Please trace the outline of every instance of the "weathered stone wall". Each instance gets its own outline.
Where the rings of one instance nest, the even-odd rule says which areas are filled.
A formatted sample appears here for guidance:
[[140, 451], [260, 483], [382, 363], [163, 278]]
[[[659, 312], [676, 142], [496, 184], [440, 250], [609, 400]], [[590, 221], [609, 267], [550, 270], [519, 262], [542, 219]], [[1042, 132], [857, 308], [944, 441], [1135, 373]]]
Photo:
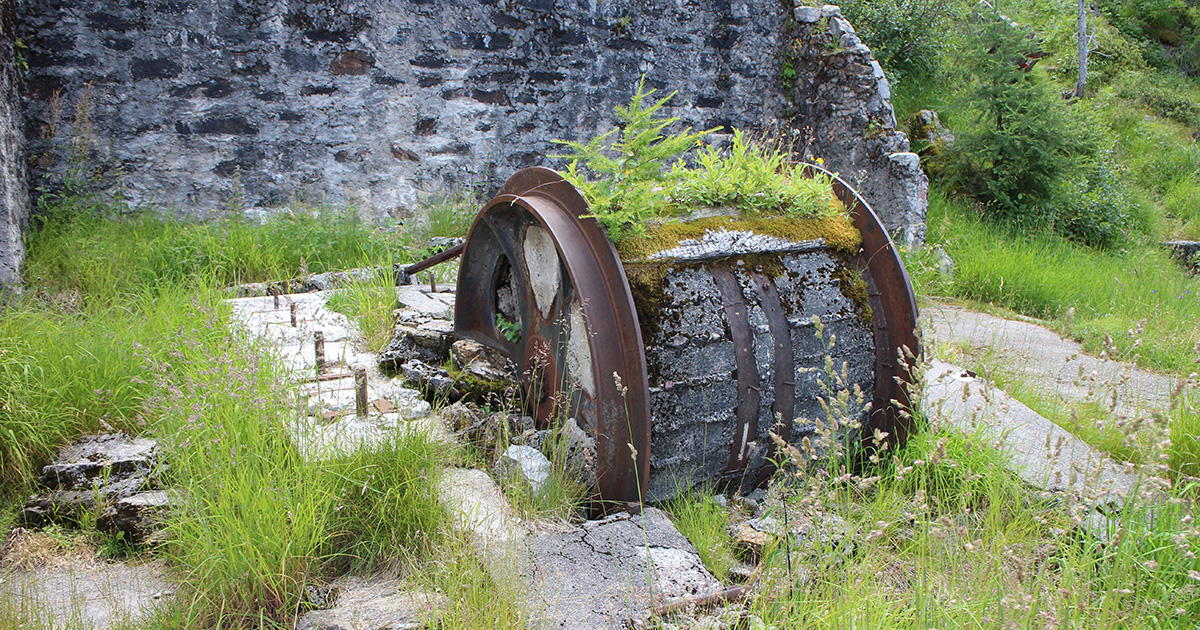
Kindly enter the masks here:
[[[205, 215], [235, 206], [284, 205], [296, 200], [354, 203], [366, 217], [404, 216], [430, 192], [480, 184], [488, 193], [519, 168], [534, 164], [559, 165], [551, 139], [584, 139], [613, 126], [612, 107], [626, 102], [643, 73], [653, 86], [679, 91], [668, 111], [696, 128], [729, 125], [752, 129], [776, 128], [789, 113], [819, 118], [801, 126], [818, 130], [863, 112], [878, 119], [891, 138], [894, 120], [878, 115], [878, 104], [794, 107], [781, 79], [781, 61], [794, 36], [810, 42], [824, 23], [795, 21], [789, 0], [470, 0], [454, 3], [425, 0], [324, 0], [302, 3], [279, 0], [172, 0], [138, 2], [58, 0], [19, 0], [22, 25], [31, 45], [26, 112], [37, 181], [58, 185], [69, 172], [79, 185], [117, 186], [132, 203], [158, 203], [181, 215]], [[886, 200], [894, 167], [876, 158], [868, 179]], [[879, 80], [851, 91], [822, 91], [817, 98], [879, 99]], [[906, 150], [906, 141], [896, 140], [856, 154]], [[861, 77], [841, 77], [831, 58], [822, 65], [826, 74], [852, 83]], [[849, 142], [866, 127], [850, 125], [844, 134]]]
[[790, 49], [785, 52], [785, 61], [795, 78], [791, 87], [791, 119], [797, 136], [796, 151], [808, 159], [822, 158], [826, 168], [836, 171], [870, 203], [890, 230], [900, 232], [898, 240], [906, 244], [924, 242], [928, 181], [920, 167], [919, 157], [910, 151], [908, 138], [896, 129], [895, 115], [890, 102], [890, 87], [881, 67], [836, 8], [827, 6], [823, 8], [797, 7], [794, 11], [795, 24]]
[[19, 270], [24, 254], [22, 231], [28, 217], [29, 206], [24, 151], [24, 139], [20, 103], [17, 92], [19, 80], [15, 42], [16, 14], [14, 0], [0, 0], [0, 294], [20, 284]]

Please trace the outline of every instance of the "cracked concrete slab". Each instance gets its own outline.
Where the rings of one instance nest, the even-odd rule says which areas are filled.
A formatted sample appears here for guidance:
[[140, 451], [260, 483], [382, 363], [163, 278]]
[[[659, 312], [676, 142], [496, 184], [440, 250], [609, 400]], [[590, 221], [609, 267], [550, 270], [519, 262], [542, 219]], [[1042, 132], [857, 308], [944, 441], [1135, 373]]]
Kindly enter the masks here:
[[1120, 464], [984, 380], [958, 366], [934, 359], [926, 373], [925, 408], [931, 419], [940, 420], [967, 434], [976, 434], [994, 444], [1008, 459], [1009, 467], [1024, 481], [1034, 487], [1053, 492], [1068, 491], [1090, 497], [1094, 505], [1111, 503], [1124, 504], [1138, 484], [1133, 467]]
[[977, 360], [989, 354], [1000, 366], [1048, 396], [1073, 404], [1089, 401], [1099, 402], [1108, 407], [1115, 391], [1115, 413], [1127, 417], [1136, 417], [1168, 408], [1171, 394], [1179, 383], [1178, 377], [1156, 373], [1127, 363], [1091, 356], [1084, 351], [1082, 345], [1030, 320], [1007, 319], [949, 304], [934, 302], [921, 306], [921, 326], [930, 348], [939, 343], [957, 345], [970, 357]]
[[422, 314], [442, 319], [452, 318], [453, 311], [452, 307], [453, 299], [450, 304], [431, 296], [437, 294], [427, 293], [414, 286], [401, 286], [396, 288], [397, 299], [401, 305]]
[[530, 607], [544, 628], [567, 630], [618, 629], [633, 619], [643, 619], [653, 607], [676, 599], [719, 592], [725, 588], [704, 566], [695, 549], [660, 509], [646, 508], [640, 515], [618, 514], [566, 530], [534, 532], [530, 543], [531, 559], [529, 565]]
[[112, 627], [136, 627], [150, 616], [159, 604], [170, 600], [174, 585], [169, 581], [162, 561], [139, 564], [123, 563], [100, 563], [92, 561], [83, 565], [44, 567], [25, 569], [7, 569], [0, 571], [0, 606], [29, 614], [31, 619], [43, 620], [56, 627], [69, 624], [99, 630]]

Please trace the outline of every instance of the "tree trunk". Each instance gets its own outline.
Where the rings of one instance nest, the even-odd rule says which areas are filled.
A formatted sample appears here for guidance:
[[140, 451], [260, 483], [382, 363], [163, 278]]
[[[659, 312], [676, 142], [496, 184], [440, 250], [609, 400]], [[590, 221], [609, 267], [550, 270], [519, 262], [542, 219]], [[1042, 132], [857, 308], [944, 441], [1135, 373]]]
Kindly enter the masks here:
[[1086, 0], [1078, 0], [1078, 19], [1077, 23], [1078, 31], [1078, 64], [1079, 66], [1077, 83], [1075, 89], [1075, 96], [1078, 98], [1085, 98], [1086, 94], [1087, 72], [1088, 41], [1087, 32], [1087, 13]]

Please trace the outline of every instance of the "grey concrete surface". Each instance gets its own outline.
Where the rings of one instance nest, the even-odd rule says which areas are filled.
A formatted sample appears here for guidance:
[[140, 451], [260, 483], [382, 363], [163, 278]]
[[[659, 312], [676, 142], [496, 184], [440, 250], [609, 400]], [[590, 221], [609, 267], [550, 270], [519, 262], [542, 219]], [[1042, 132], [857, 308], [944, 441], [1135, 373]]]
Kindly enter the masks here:
[[1128, 417], [1133, 417], [1167, 409], [1172, 392], [1180, 379], [1125, 363], [1104, 359], [1087, 354], [1080, 344], [1032, 321], [1003, 318], [949, 304], [933, 302], [921, 306], [921, 323], [927, 354], [941, 344], [966, 353], [967, 368], [975, 368], [974, 363], [989, 362], [1053, 399], [1060, 399], [1069, 404], [1092, 402], [1108, 407], [1115, 401], [1114, 413]]
[[49, 626], [60, 627], [68, 623], [77, 623], [76, 627], [102, 630], [123, 624], [137, 627], [138, 619], [144, 619], [158, 603], [168, 601], [174, 587], [167, 579], [163, 563], [155, 562], [143, 564], [101, 563], [92, 561], [68, 565], [22, 569], [0, 568], [0, 606], [13, 610], [26, 610], [32, 619], [46, 622]]
[[1066, 492], [1085, 497], [1092, 505], [1121, 504], [1133, 496], [1138, 480], [1133, 467], [1115, 463], [1105, 455], [984, 380], [957, 366], [934, 359], [926, 374], [925, 408], [931, 419], [947, 423], [966, 434], [975, 435], [996, 446], [1005, 457], [1011, 469], [1027, 484], [1051, 492]]

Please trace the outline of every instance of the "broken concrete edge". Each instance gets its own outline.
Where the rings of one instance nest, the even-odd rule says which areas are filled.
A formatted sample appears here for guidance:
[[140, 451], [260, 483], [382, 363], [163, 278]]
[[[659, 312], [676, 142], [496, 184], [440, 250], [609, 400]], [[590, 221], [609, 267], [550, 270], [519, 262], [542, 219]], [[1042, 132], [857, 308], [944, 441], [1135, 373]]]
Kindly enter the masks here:
[[296, 619], [295, 630], [328, 630], [358, 628], [366, 630], [416, 630], [429, 627], [439, 627], [442, 612], [450, 606], [449, 598], [443, 593], [398, 582], [388, 576], [344, 576], [335, 579], [325, 587], [306, 587], [308, 603], [318, 608], [302, 614]]
[[530, 546], [524, 525], [496, 482], [484, 471], [478, 469], [446, 468], [442, 474], [438, 495], [450, 517], [452, 527], [467, 538], [473, 549], [484, 563], [486, 571], [499, 589], [515, 598], [521, 606], [525, 592], [522, 576], [529, 574]]
[[1133, 508], [1161, 500], [1159, 490], [1146, 473], [1131, 463], [1119, 463], [985, 380], [958, 366], [934, 359], [925, 373], [924, 411], [931, 418], [946, 421], [951, 429], [994, 445], [1004, 457], [1009, 469], [1029, 486], [1053, 494], [1069, 493], [1095, 510]]
[[234, 285], [222, 289], [229, 298], [270, 297], [277, 293], [281, 296], [309, 293], [343, 288], [354, 283], [367, 281], [377, 278], [390, 277], [390, 281], [396, 286], [412, 285], [413, 279], [404, 270], [405, 264], [395, 263], [392, 268], [382, 267], [367, 267], [325, 272], [278, 280]]

